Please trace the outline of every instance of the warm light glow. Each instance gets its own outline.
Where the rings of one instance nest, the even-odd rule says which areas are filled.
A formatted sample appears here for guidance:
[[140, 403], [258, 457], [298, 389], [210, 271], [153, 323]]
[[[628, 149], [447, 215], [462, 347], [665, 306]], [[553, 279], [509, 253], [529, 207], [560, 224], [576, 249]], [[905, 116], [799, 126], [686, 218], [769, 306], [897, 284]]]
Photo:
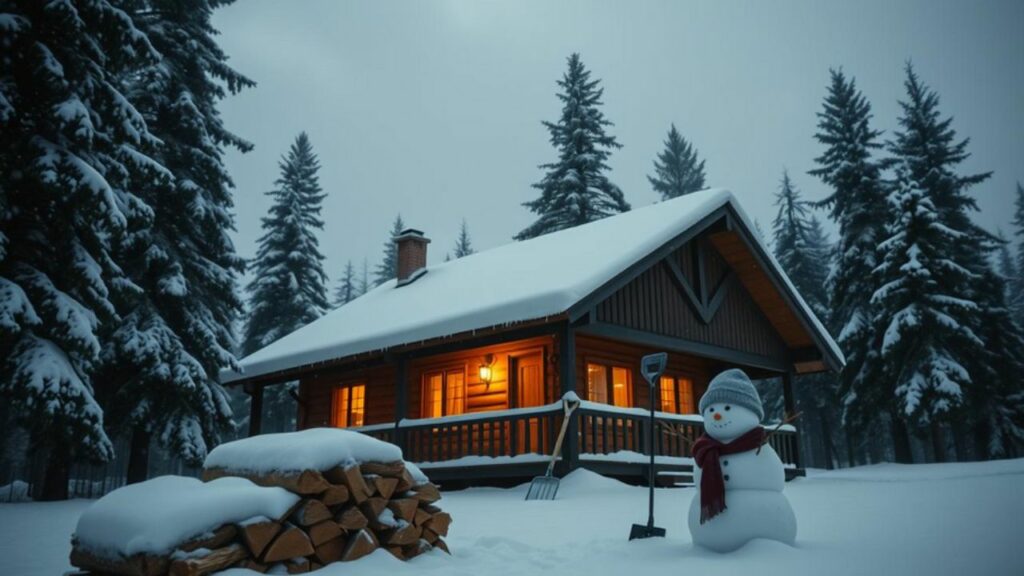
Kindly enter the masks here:
[[486, 383], [490, 383], [492, 379], [492, 369], [490, 365], [482, 364], [479, 368], [479, 376], [482, 381]]

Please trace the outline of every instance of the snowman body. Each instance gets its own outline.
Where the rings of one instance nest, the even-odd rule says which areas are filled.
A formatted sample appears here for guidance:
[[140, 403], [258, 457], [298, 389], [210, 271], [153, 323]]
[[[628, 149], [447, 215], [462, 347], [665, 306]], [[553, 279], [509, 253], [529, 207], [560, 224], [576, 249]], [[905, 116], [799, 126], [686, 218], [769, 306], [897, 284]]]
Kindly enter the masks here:
[[[785, 474], [782, 463], [777, 454], [768, 444], [758, 449], [720, 456], [720, 462], [725, 488], [726, 509], [701, 524], [701, 496], [700, 491], [702, 471], [698, 465], [694, 469], [694, 480], [697, 491], [691, 503], [688, 516], [688, 523], [694, 543], [718, 552], [732, 551], [757, 538], [771, 539], [793, 545], [796, 534], [796, 518], [790, 505], [783, 493]], [[722, 403], [709, 406], [704, 413], [706, 433], [714, 439], [727, 444], [759, 425], [759, 418], [752, 412], [742, 407]]]

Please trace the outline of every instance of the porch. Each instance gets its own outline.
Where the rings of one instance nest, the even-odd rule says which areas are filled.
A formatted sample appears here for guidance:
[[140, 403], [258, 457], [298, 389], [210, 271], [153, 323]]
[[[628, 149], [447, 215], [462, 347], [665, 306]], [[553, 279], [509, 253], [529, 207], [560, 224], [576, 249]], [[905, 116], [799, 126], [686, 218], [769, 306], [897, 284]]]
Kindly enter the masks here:
[[[563, 402], [559, 401], [539, 407], [489, 411], [442, 418], [416, 419], [358, 427], [352, 429], [401, 446], [407, 460], [415, 462], [437, 482], [527, 478], [544, 473], [564, 417]], [[650, 432], [650, 412], [641, 408], [623, 408], [583, 400], [572, 414], [556, 469], [560, 475], [581, 467], [606, 475], [639, 479], [646, 477], [649, 464], [648, 436]], [[662, 483], [690, 482], [693, 466], [691, 445], [703, 433], [703, 421], [699, 415], [656, 412], [654, 443], [656, 473], [665, 475]], [[769, 437], [769, 442], [783, 461], [788, 479], [801, 474], [795, 428], [785, 425]]]

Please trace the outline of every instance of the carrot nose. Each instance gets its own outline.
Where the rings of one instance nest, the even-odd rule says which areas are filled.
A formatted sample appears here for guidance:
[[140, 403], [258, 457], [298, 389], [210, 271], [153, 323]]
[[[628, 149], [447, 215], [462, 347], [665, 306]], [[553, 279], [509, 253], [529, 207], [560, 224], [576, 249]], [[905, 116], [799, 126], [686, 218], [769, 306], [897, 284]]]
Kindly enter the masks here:
[[719, 413], [715, 413], [713, 417], [713, 419], [717, 421], [722, 419], [722, 415]]

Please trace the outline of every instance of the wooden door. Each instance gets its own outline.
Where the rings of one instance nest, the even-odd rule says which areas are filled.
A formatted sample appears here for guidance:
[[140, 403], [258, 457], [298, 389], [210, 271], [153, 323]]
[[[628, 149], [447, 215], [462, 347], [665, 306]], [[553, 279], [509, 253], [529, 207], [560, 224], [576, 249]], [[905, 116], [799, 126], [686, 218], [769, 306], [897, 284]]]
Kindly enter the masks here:
[[[522, 408], [540, 406], [545, 405], [545, 396], [543, 366], [543, 354], [539, 353], [510, 357], [510, 373], [513, 379], [513, 389], [515, 396], [515, 407]], [[517, 427], [517, 453], [542, 453], [546, 451], [542, 441], [541, 419], [537, 418], [518, 422]]]

